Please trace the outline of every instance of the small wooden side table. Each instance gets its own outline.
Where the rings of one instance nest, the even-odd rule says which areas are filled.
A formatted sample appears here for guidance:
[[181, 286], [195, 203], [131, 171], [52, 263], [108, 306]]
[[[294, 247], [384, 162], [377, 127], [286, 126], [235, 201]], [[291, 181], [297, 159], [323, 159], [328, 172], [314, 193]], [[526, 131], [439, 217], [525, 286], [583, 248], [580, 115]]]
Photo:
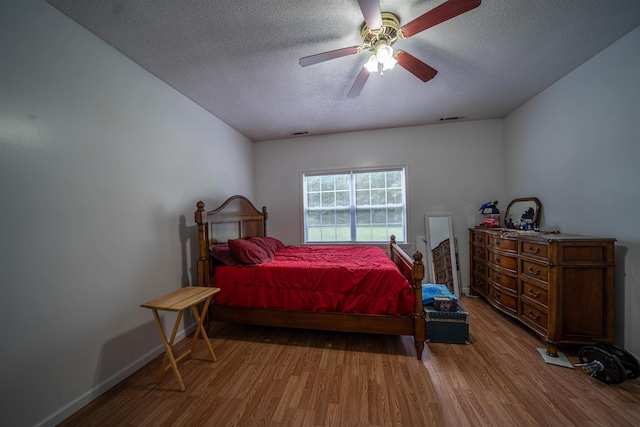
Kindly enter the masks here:
[[[184, 383], [178, 369], [177, 363], [192, 355], [197, 339], [201, 333], [208, 348], [213, 361], [217, 360], [203, 325], [203, 321], [211, 301], [212, 296], [221, 290], [218, 288], [190, 286], [175, 291], [171, 293], [142, 304], [141, 307], [148, 308], [152, 310], [156, 323], [166, 350], [158, 379], [158, 383], [169, 369], [172, 369], [182, 391], [185, 391]], [[197, 326], [190, 349], [175, 359], [172, 348], [178, 328], [184, 312], [190, 306], [197, 322]], [[178, 313], [170, 339], [168, 341], [157, 310], [173, 311]], [[201, 313], [198, 313], [196, 306], [204, 301]], [[170, 366], [166, 366], [167, 359], [169, 359]]]

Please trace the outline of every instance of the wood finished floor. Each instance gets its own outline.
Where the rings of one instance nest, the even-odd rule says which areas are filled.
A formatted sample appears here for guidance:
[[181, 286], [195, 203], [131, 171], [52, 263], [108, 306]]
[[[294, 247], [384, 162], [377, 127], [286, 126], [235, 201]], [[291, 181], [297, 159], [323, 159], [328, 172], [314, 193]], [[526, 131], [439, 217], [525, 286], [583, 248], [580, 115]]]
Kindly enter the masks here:
[[[198, 342], [194, 358], [183, 361], [179, 367], [187, 389], [181, 393], [172, 372], [168, 372], [160, 383], [156, 383], [161, 356], [64, 421], [62, 426], [409, 426], [640, 426], [640, 379], [628, 380], [619, 385], [608, 385], [592, 378], [581, 371], [544, 364], [536, 349], [544, 346], [538, 338], [510, 319], [496, 312], [483, 300], [462, 297], [461, 304], [469, 311], [471, 345], [429, 343], [425, 348], [422, 361], [417, 361], [411, 337], [367, 335], [221, 324], [212, 329], [212, 344], [219, 361], [211, 363], [204, 343]], [[563, 348], [570, 361], [577, 364], [577, 349]], [[177, 355], [189, 345], [186, 339], [174, 347]]]

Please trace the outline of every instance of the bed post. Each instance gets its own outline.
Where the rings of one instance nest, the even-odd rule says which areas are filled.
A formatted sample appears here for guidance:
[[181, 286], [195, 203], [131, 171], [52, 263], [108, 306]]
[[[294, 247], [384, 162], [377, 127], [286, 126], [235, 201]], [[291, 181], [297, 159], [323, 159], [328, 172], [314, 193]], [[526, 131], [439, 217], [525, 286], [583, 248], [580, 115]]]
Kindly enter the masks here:
[[262, 213], [264, 217], [263, 222], [263, 228], [264, 226], [263, 232], [263, 236], [268, 236], [267, 231], [267, 227], [266, 222], [267, 224], [268, 215], [266, 206], [263, 206], [262, 209]]
[[198, 237], [199, 251], [197, 263], [197, 286], [210, 286], [210, 280], [209, 259], [207, 251], [208, 251], [208, 239], [206, 225], [206, 214], [204, 202], [200, 201], [197, 204], [197, 209], [195, 213], [195, 221], [198, 227]]
[[414, 311], [412, 315], [414, 324], [413, 329], [414, 344], [416, 351], [417, 357], [420, 361], [422, 356], [426, 339], [426, 316], [423, 308], [422, 299], [422, 281], [424, 277], [424, 265], [422, 260], [423, 256], [421, 252], [417, 251], [413, 256], [413, 261], [397, 245], [395, 239], [395, 235], [390, 235], [390, 251], [391, 257], [395, 264], [399, 267], [401, 272], [407, 279], [412, 287], [414, 295]]
[[417, 358], [421, 360], [422, 355], [426, 339], [426, 316], [423, 308], [422, 297], [422, 281], [424, 277], [424, 265], [422, 260], [423, 254], [418, 251], [413, 254], [414, 263], [414, 267], [413, 271], [414, 275], [414, 281], [413, 285], [414, 293], [414, 345], [416, 349]]

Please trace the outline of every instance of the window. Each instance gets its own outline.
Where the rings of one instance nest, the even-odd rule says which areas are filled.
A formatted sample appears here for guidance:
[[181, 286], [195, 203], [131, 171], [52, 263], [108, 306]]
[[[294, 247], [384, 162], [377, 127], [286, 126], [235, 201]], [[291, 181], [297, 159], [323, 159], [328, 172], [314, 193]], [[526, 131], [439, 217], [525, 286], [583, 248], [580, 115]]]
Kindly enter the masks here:
[[327, 174], [307, 173], [303, 174], [304, 235], [306, 243], [323, 242], [388, 242], [391, 235], [395, 235], [398, 242], [406, 242], [406, 218], [405, 167], [380, 170], [354, 170]]

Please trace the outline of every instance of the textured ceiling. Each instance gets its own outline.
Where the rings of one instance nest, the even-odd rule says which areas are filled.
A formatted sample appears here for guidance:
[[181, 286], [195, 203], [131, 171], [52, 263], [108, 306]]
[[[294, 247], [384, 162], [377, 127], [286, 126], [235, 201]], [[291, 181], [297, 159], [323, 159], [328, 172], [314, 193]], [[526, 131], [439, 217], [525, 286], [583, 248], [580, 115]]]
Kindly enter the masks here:
[[[370, 53], [365, 52], [302, 68], [298, 63], [299, 58], [331, 50], [363, 44], [360, 33], [364, 20], [356, 0], [138, 0], [134, 1], [118, 0], [85, 1], [77, 0], [46, 0], [52, 5], [152, 73], [253, 141], [285, 138], [297, 132], [306, 132], [310, 135], [438, 123], [441, 118], [460, 117], [464, 120], [501, 118], [640, 24], [640, 0], [484, 0], [479, 7], [405, 40], [399, 40], [393, 47], [407, 51], [439, 71], [434, 79], [425, 84], [401, 67], [397, 67], [381, 76], [371, 75], [358, 98], [348, 98], [347, 93]], [[402, 25], [441, 4], [444, 0], [380, 0], [380, 10], [397, 14]]]

